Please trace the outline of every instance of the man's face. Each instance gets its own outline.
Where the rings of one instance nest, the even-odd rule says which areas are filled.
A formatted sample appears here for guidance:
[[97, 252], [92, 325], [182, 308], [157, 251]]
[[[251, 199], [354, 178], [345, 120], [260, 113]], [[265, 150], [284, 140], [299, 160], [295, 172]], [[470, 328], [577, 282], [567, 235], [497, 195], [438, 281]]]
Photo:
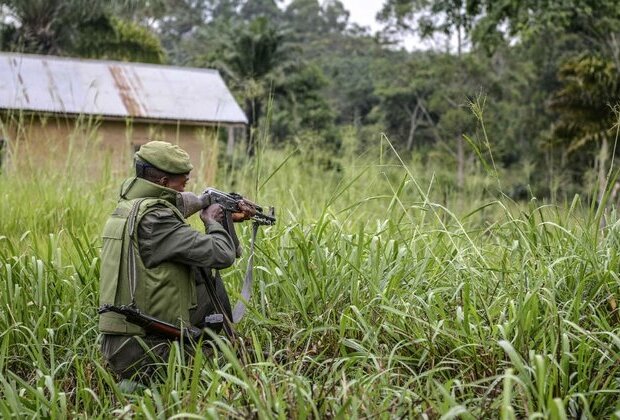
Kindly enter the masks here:
[[178, 175], [170, 175], [162, 179], [164, 180], [163, 185], [166, 187], [170, 188], [179, 192], [184, 192], [187, 183], [189, 179], [189, 174], [182, 174]]

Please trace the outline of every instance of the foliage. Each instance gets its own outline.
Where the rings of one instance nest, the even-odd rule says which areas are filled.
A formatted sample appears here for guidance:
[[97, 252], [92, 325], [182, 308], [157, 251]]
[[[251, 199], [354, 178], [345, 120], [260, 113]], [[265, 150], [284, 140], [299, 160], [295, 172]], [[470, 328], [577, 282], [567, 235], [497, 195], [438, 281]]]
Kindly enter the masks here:
[[[509, 70], [500, 76], [488, 63], [485, 71], [489, 80], [495, 80], [504, 92], [514, 92], [514, 87], [521, 86], [521, 91], [506, 101], [503, 93], [499, 103], [494, 101], [504, 112], [489, 119], [490, 123], [499, 122], [518, 130], [509, 137], [518, 147], [511, 151], [503, 146], [511, 142], [501, 142], [500, 151], [505, 148], [506, 162], [525, 160], [550, 168], [547, 178], [555, 168], [561, 172], [570, 171], [577, 182], [588, 182], [581, 177], [596, 160], [599, 173], [599, 190], [603, 187], [606, 161], [605, 152], [611, 133], [606, 133], [604, 142], [599, 140], [615, 123], [611, 109], [618, 104], [613, 85], [605, 74], [597, 80], [580, 80], [586, 73], [569, 75], [571, 68], [579, 72], [574, 63], [583, 60], [583, 51], [587, 50], [617, 69], [620, 65], [620, 12], [615, 1], [595, 1], [585, 0], [541, 2], [531, 1], [516, 1], [498, 2], [482, 0], [450, 1], [388, 0], [379, 15], [393, 31], [416, 31], [424, 37], [438, 32], [458, 35], [457, 57], [464, 35], [474, 41], [473, 50], [467, 55], [478, 60], [483, 59], [477, 53], [483, 51], [491, 58], [490, 65], [499, 58], [519, 67], [520, 76]], [[591, 148], [567, 159], [567, 153], [597, 138], [602, 146], [597, 158]], [[583, 104], [575, 104], [579, 96], [589, 97], [592, 112], [599, 115], [595, 123]], [[459, 112], [453, 107], [437, 113], [445, 118]], [[471, 96], [471, 89], [463, 89], [461, 95]], [[467, 127], [455, 125], [457, 131], [468, 131]], [[458, 72], [464, 71], [467, 67], [464, 61]], [[590, 64], [581, 61], [582, 71]], [[598, 71], [595, 66], [588, 69], [594, 74]], [[523, 79], [514, 86], [515, 77]], [[507, 120], [504, 115], [519, 116]], [[404, 130], [405, 121], [398, 124]], [[511, 52], [519, 58], [511, 59]], [[496, 101], [496, 94], [488, 95]], [[539, 191], [544, 190], [538, 180]], [[432, 65], [433, 71], [441, 65]], [[550, 137], [558, 141], [549, 142]]]
[[609, 141], [614, 139], [616, 133], [612, 129], [617, 121], [617, 108], [620, 104], [620, 70], [611, 62], [592, 55], [585, 55], [573, 59], [567, 62], [561, 67], [559, 75], [563, 87], [555, 93], [551, 106], [561, 115], [554, 128], [554, 135], [569, 142], [567, 152], [573, 152], [585, 146], [590, 142], [601, 142], [604, 137]]
[[62, 1], [58, 0], [45, 1], [35, 0], [2, 0], [0, 4], [3, 21], [2, 30], [4, 34], [3, 41], [3, 49], [8, 47], [14, 50], [46, 54], [47, 53], [56, 54], [61, 53], [74, 43], [76, 39], [80, 35], [78, 25], [85, 23], [102, 16], [104, 12], [104, 2], [100, 1], [90, 2], [83, 0]]
[[150, 63], [165, 63], [165, 56], [159, 39], [149, 30], [134, 23], [120, 20], [114, 17], [107, 19], [103, 17], [95, 22], [90, 22], [79, 30], [88, 34], [88, 37], [81, 37], [74, 48], [74, 52], [83, 57], [109, 59], [125, 61], [138, 61]]
[[76, 55], [84, 57], [117, 59], [124, 60], [139, 60], [157, 63], [163, 62], [164, 56], [159, 40], [148, 30], [133, 23], [120, 20], [113, 15], [113, 10], [107, 1], [61, 0], [42, 1], [36, 0], [2, 0], [0, 4], [0, 48], [6, 50], [44, 54], [67, 55]]
[[249, 2], [245, 2], [241, 7], [239, 15], [243, 20], [249, 21], [256, 19], [254, 18], [262, 17], [272, 22], [278, 22], [282, 17], [282, 12], [277, 5], [275, 0], [256, 0]]
[[439, 32], [449, 36], [455, 32], [458, 38], [457, 54], [461, 55], [462, 37], [470, 32], [481, 10], [480, 0], [387, 0], [377, 17], [388, 24], [388, 29], [397, 32], [401, 30], [417, 32], [422, 37], [430, 37]]
[[481, 2], [487, 12], [479, 22], [478, 36], [482, 42], [493, 33], [500, 31], [499, 26], [508, 27], [507, 35], [512, 36], [518, 35], [526, 39], [540, 36], [551, 30], [557, 35], [564, 32], [577, 33], [589, 40], [591, 47], [601, 46], [608, 37], [618, 32], [618, 25], [620, 21], [620, 12], [615, 1], [611, 0], [580, 0], [552, 1], [542, 4], [534, 0], [518, 1], [509, 1], [507, 5], [499, 6], [493, 1], [488, 0]]
[[325, 138], [322, 146], [334, 145], [334, 115], [329, 105], [323, 97], [321, 92], [327, 83], [325, 76], [318, 66], [310, 64], [301, 63], [287, 69], [292, 71], [292, 76], [280, 79], [274, 87], [274, 97], [279, 105], [273, 107], [273, 119], [271, 125], [273, 136], [280, 142], [295, 137], [301, 131], [309, 131], [322, 134]]
[[271, 26], [265, 17], [259, 17], [247, 24], [240, 24], [225, 29], [225, 25], [218, 25], [214, 28], [207, 27], [201, 35], [208, 39], [218, 30], [223, 31], [212, 45], [208, 46], [205, 54], [196, 59], [198, 64], [214, 67], [220, 69], [232, 88], [240, 98], [244, 106], [244, 110], [248, 119], [250, 129], [248, 133], [248, 154], [252, 155], [255, 151], [255, 134], [267, 104], [271, 90], [281, 75], [283, 68], [286, 64], [287, 52], [283, 44], [284, 35], [278, 28]]
[[[374, 155], [341, 157], [341, 171], [325, 171], [317, 148], [290, 154], [288, 150], [267, 150], [261, 160], [224, 175], [222, 189], [234, 183], [239, 191], [249, 191], [257, 181], [256, 201], [277, 205], [279, 224], [261, 232], [256, 258], [255, 287], [248, 315], [237, 328], [257, 354], [270, 354], [244, 365], [224, 343], [214, 359], [195, 358], [191, 362], [175, 351], [169, 360], [166, 379], [140, 391], [125, 394], [103, 366], [98, 347], [96, 325], [99, 229], [114, 206], [119, 179], [104, 177], [87, 182], [80, 173], [55, 175], [33, 168], [33, 174], [5, 174], [0, 185], [0, 308], [0, 353], [1, 411], [5, 417], [94, 417], [106, 413], [128, 417], [358, 417], [503, 417], [608, 418], [618, 414], [620, 323], [617, 301], [620, 285], [615, 269], [620, 261], [620, 233], [617, 215], [611, 213], [609, 226], [601, 235], [597, 218], [579, 198], [554, 206], [534, 200], [522, 206], [488, 192], [488, 179], [475, 175], [460, 196], [443, 189], [441, 167], [400, 160], [386, 140]], [[245, 264], [245, 260], [223, 274], [231, 292], [239, 289]], [[250, 238], [247, 226], [240, 231], [244, 242]]]
[[319, 131], [326, 135], [326, 142], [330, 142], [330, 131], [333, 126], [333, 116], [328, 104], [319, 93], [326, 82], [321, 69], [301, 59], [299, 49], [285, 41], [286, 31], [273, 25], [264, 17], [259, 17], [248, 22], [235, 25], [226, 25], [221, 22], [216, 22], [204, 28], [196, 35], [195, 50], [205, 52], [194, 59], [195, 64], [218, 68], [243, 104], [249, 123], [248, 154], [253, 154], [259, 124], [267, 117], [266, 109], [271, 100], [276, 103], [272, 106], [274, 134], [278, 142], [302, 130]]
[[511, 0], [500, 2], [492, 0], [387, 0], [378, 16], [394, 30], [417, 30], [421, 35], [426, 36], [438, 31], [448, 34], [461, 30], [472, 35], [475, 41], [488, 47], [497, 47], [504, 39], [517, 36], [527, 40], [544, 35], [551, 30], [556, 35], [566, 32], [579, 33], [590, 38], [592, 45], [605, 43], [607, 38], [617, 32], [620, 21], [620, 11], [615, 0], [575, 0], [542, 2], [535, 0]]
[[[620, 67], [620, 10], [614, 0], [519, 1], [461, 0], [386, 0], [379, 16], [386, 26], [383, 35], [355, 25], [341, 1], [296, 0], [284, 3], [273, 0], [129, 0], [114, 2], [71, 0], [0, 0], [0, 49], [90, 57], [218, 68], [251, 122], [246, 145], [253, 154], [259, 131], [282, 147], [307, 142], [336, 154], [344, 152], [340, 147], [352, 138], [356, 151], [372, 148], [382, 132], [388, 135], [399, 152], [417, 156], [421, 162], [438, 161], [456, 171], [452, 178], [460, 187], [477, 168], [476, 150], [465, 138], [481, 144], [485, 135], [469, 108], [479, 98], [486, 103], [486, 126], [499, 167], [518, 174], [527, 173], [518, 189], [540, 197], [563, 191], [591, 192], [589, 173], [595, 168], [602, 174], [613, 156], [601, 160], [604, 142], [585, 140], [587, 135], [568, 130], [568, 124], [602, 134], [615, 123], [607, 112], [618, 103], [609, 75], [600, 80], [584, 81], [582, 93], [574, 82], [584, 75], [567, 75], [566, 68], [582, 60], [584, 50], [604, 63], [604, 68], [592, 67], [596, 72]], [[428, 51], [404, 51], [393, 40], [412, 31], [423, 37], [445, 36], [445, 48]], [[601, 116], [594, 130], [589, 116], [564, 103], [569, 93], [589, 96], [591, 108]]]

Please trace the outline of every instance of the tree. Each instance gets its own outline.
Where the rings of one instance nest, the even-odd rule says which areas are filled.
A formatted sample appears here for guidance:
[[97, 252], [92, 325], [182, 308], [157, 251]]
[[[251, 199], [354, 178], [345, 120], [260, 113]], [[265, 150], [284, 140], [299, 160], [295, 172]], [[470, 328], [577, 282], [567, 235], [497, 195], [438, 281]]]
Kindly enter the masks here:
[[[464, 38], [468, 36], [475, 18], [481, 9], [478, 1], [464, 0], [388, 0], [378, 15], [379, 19], [392, 25], [393, 29], [415, 32], [424, 38], [432, 36], [436, 33], [443, 33], [449, 37], [455, 34], [457, 38], [457, 56], [459, 60], [462, 58]], [[462, 132], [456, 134], [455, 141], [457, 148], [457, 186], [462, 187], [464, 183], [465, 147]], [[458, 106], [452, 111], [452, 121], [457, 115], [464, 116]], [[454, 70], [458, 73], [457, 78], [462, 80], [465, 76], [461, 70], [461, 65]], [[412, 125], [415, 124], [412, 112]], [[415, 112], [420, 108], [416, 107]]]
[[377, 84], [376, 93], [380, 100], [379, 108], [388, 134], [395, 144], [409, 151], [415, 146], [419, 146], [441, 140], [436, 129], [437, 115], [432, 115], [428, 108], [428, 100], [436, 89], [434, 81], [433, 68], [430, 57], [422, 53], [405, 61], [384, 63], [383, 72]]
[[439, 32], [458, 35], [463, 30], [472, 37], [473, 41], [492, 50], [505, 40], [517, 37], [524, 41], [551, 31], [557, 34], [567, 32], [578, 33], [595, 45], [608, 50], [610, 56], [620, 57], [620, 39], [618, 39], [620, 12], [616, 0], [570, 0], [541, 2], [537, 0], [508, 0], [499, 2], [495, 0], [387, 0], [378, 15], [379, 19], [385, 22], [391, 31], [415, 31], [424, 36]]
[[350, 13], [339, 0], [328, 0], [323, 5], [321, 14], [323, 18], [325, 26], [328, 32], [332, 32], [343, 33], [347, 28], [349, 23]]
[[[558, 49], [546, 45], [544, 54], [556, 56], [552, 66], [553, 75], [546, 91], [550, 110], [555, 113], [555, 120], [551, 126], [551, 136], [555, 143], [560, 144], [564, 158], [571, 162], [572, 169], [580, 173], [594, 161], [598, 170], [599, 194], [603, 193], [606, 173], [606, 163], [609, 158], [610, 128], [616, 123], [614, 109], [620, 101], [618, 94], [618, 80], [620, 76], [620, 10], [616, 0], [572, 0], [541, 3], [534, 0], [510, 1], [506, 7], [497, 7], [490, 1], [486, 1], [486, 14], [477, 24], [476, 37], [482, 44], [493, 38], [509, 36], [518, 37], [524, 44], [544, 37], [546, 43], [561, 47], [561, 54], [557, 53]], [[598, 157], [588, 152], [585, 145], [599, 145]], [[582, 51], [590, 51], [585, 56]]]
[[585, 155], [589, 156], [587, 146], [594, 143], [598, 145], [599, 151], [596, 161], [598, 170], [599, 194], [600, 199], [605, 189], [606, 163], [609, 158], [609, 145], [616, 136], [616, 132], [613, 128], [618, 122], [618, 115], [620, 104], [620, 81], [618, 70], [611, 60], [588, 54], [568, 60], [560, 69], [560, 80], [563, 86], [553, 95], [550, 107], [560, 115], [552, 127], [552, 135], [566, 145], [565, 150], [567, 154], [586, 151]]
[[63, 1], [59, 0], [42, 1], [36, 0], [1, 0], [0, 5], [3, 15], [3, 48], [45, 54], [61, 54], [75, 43], [75, 38], [79, 35], [78, 25], [97, 19], [104, 14], [104, 5], [102, 1], [95, 1], [91, 4], [84, 0]]
[[260, 17], [248, 23], [239, 23], [234, 26], [229, 25], [227, 30], [221, 26], [217, 26], [217, 37], [207, 26], [196, 34], [195, 45], [202, 44], [207, 47], [203, 54], [197, 55], [193, 61], [195, 65], [219, 68], [231, 87], [243, 101], [245, 114], [248, 118], [250, 129], [247, 136], [247, 151], [250, 156], [255, 152], [255, 132], [262, 117], [269, 94], [287, 58], [283, 42], [284, 36], [280, 30], [270, 24], [266, 18]]
[[320, 133], [323, 138], [322, 145], [331, 147], [331, 152], [335, 152], [338, 145], [335, 144], [336, 139], [334, 121], [334, 114], [322, 93], [327, 84], [324, 74], [318, 66], [304, 62], [295, 62], [287, 68], [287, 73], [291, 76], [279, 79], [279, 83], [274, 87], [274, 113], [273, 130], [277, 140], [281, 141], [297, 134], [301, 131], [306, 132]]
[[239, 15], [243, 20], [250, 21], [259, 17], [263, 17], [267, 19], [272, 23], [278, 23], [282, 20], [283, 14], [276, 4], [275, 0], [255, 0], [251, 1], [248, 1], [244, 4], [241, 7]]
[[70, 51], [70, 53], [79, 55], [80, 57], [118, 60], [127, 61], [138, 61], [152, 63], [165, 63], [165, 55], [160, 42], [158, 38], [146, 28], [132, 22], [120, 20], [115, 17], [107, 17], [103, 16], [97, 20], [85, 23], [79, 27], [79, 31], [89, 35], [80, 37]]
[[0, 47], [6, 50], [45, 54], [72, 55], [90, 57], [160, 62], [164, 61], [164, 54], [158, 39], [146, 29], [133, 23], [121, 20], [115, 17], [109, 3], [99, 0], [92, 1], [82, 0], [0, 0], [0, 7], [5, 15], [0, 30]]
[[300, 38], [299, 41], [306, 41], [315, 37], [322, 32], [323, 20], [321, 16], [322, 10], [318, 0], [292, 0], [285, 10], [284, 15], [287, 23], [291, 28], [295, 28], [296, 35]]
[[230, 17], [235, 16], [239, 1], [235, 0], [133, 0], [125, 7], [115, 7], [115, 14], [124, 20], [135, 22], [141, 26], [148, 28], [157, 35], [170, 62], [177, 65], [184, 65], [190, 62], [193, 56], [192, 51], [187, 49], [184, 44], [187, 38], [191, 38], [192, 34], [209, 21], [222, 18], [222, 16]]
[[431, 37], [438, 33], [448, 36], [457, 35], [457, 55], [461, 56], [464, 40], [469, 34], [475, 21], [481, 11], [480, 1], [475, 0], [387, 0], [377, 17], [388, 25], [387, 32], [413, 32], [424, 38]]
[[512, 0], [500, 3], [492, 0], [479, 0], [480, 6], [477, 10], [483, 10], [484, 14], [476, 21], [476, 37], [482, 42], [499, 34], [503, 37], [512, 37], [517, 36], [524, 40], [539, 36], [545, 32], [552, 31], [557, 34], [566, 32], [578, 34], [589, 40], [592, 46], [597, 45], [601, 46], [605, 44], [612, 49], [618, 50], [617, 41], [610, 40], [618, 35], [619, 28], [620, 10], [615, 0], [570, 0], [541, 2], [536, 0]]

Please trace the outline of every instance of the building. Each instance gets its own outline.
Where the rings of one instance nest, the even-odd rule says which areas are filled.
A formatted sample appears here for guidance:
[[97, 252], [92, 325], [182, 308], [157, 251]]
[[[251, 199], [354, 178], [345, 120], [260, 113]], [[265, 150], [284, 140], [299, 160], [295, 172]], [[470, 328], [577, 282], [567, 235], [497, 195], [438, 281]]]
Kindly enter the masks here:
[[228, 148], [233, 148], [235, 128], [246, 126], [248, 120], [216, 70], [135, 63], [92, 60], [8, 53], [0, 53], [0, 148], [3, 167], [61, 168], [65, 165], [81, 162], [87, 171], [100, 173], [104, 170], [120, 173], [127, 172], [134, 152], [144, 143], [150, 140], [166, 140], [178, 144], [191, 154], [199, 181], [212, 181], [218, 152], [218, 140], [223, 130], [227, 130]]

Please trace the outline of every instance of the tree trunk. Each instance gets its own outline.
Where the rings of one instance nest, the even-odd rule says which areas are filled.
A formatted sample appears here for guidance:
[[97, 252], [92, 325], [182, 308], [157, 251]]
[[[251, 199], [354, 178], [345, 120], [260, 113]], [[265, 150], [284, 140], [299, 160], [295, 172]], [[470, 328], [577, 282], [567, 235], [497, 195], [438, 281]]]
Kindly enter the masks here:
[[462, 37], [461, 26], [459, 25], [457, 25], [457, 56], [460, 58], [462, 54]]
[[442, 140], [441, 136], [440, 136], [435, 123], [425, 107], [422, 101], [418, 98], [418, 105], [422, 113], [423, 114], [432, 130], [434, 136], [437, 142], [441, 142]]
[[235, 133], [235, 127], [230, 125], [227, 129], [228, 138], [227, 141], [227, 147], [226, 152], [227, 156], [232, 156], [234, 151]]
[[248, 118], [248, 130], [246, 131], [247, 149], [247, 155], [251, 157], [255, 154], [256, 140], [257, 130], [259, 122], [261, 110], [261, 104], [259, 100], [255, 99], [247, 99], [246, 102], [246, 114]]
[[603, 137], [599, 154], [598, 161], [598, 182], [599, 186], [598, 197], [599, 203], [601, 203], [603, 199], [605, 193], [606, 187], [606, 174], [607, 170], [606, 167], [606, 163], [608, 159], [609, 151], [608, 141], [606, 137]]
[[616, 71], [620, 77], [620, 40], [613, 31], [606, 40], [606, 42], [610, 51], [610, 54], [616, 68]]
[[414, 110], [411, 114], [410, 121], [410, 128], [407, 143], [406, 149], [411, 152], [413, 145], [413, 141], [415, 132], [417, 128], [417, 123], [419, 111], [419, 104], [417, 104]]
[[355, 107], [354, 110], [353, 119], [353, 123], [357, 133], [358, 133], [362, 126], [361, 121], [361, 113], [359, 107]]
[[[457, 138], [457, 185], [459, 189], [462, 189], [464, 185], [464, 179], [465, 155], [464, 140], [462, 135], [458, 135]], [[460, 61], [462, 58], [462, 39], [461, 26], [457, 24], [457, 54]]]
[[[598, 196], [598, 200], [599, 206], [603, 205], [603, 202], [607, 183], [606, 172], [607, 161], [609, 153], [608, 141], [606, 137], [603, 137], [599, 154], [598, 161], [598, 189], [599, 187]], [[604, 229], [606, 226], [606, 220], [605, 211], [602, 212], [600, 221], [599, 225], [600, 229]]]
[[459, 189], [462, 189], [464, 185], [464, 174], [465, 160], [464, 141], [462, 136], [458, 136], [457, 139], [457, 185]]

